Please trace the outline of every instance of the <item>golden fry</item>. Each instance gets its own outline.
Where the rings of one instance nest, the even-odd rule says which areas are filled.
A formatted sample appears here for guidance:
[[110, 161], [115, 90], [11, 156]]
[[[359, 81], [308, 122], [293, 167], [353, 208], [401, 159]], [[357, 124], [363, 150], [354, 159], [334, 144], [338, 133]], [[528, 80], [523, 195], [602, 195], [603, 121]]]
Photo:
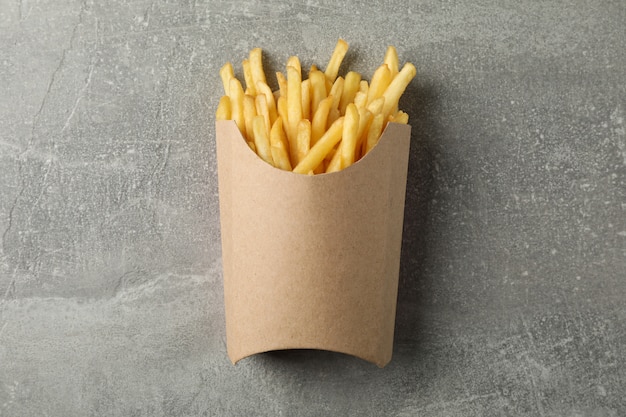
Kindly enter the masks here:
[[283, 123], [282, 121], [283, 128], [286, 133], [288, 116], [287, 103], [287, 98], [288, 97], [282, 96], [278, 98], [277, 105], [277, 113], [279, 118], [282, 118]]
[[373, 114], [369, 110], [365, 108], [358, 108], [359, 112], [359, 126], [357, 136], [357, 142], [355, 148], [355, 160], [358, 160], [362, 157], [364, 148], [363, 144], [366, 140], [368, 130], [370, 125], [373, 118]]
[[366, 146], [364, 154], [367, 154], [377, 143], [381, 135], [384, 122], [385, 119], [383, 114], [379, 112], [373, 119], [370, 125], [367, 137], [366, 142], [365, 141]]
[[332, 82], [328, 79], [325, 76], [325, 81], [326, 95], [330, 95], [330, 92], [332, 88], [334, 82]]
[[263, 116], [267, 132], [266, 131], [268, 138], [270, 134], [271, 125], [272, 126], [269, 113], [269, 109], [267, 103], [266, 97], [263, 93], [255, 97], [255, 106], [257, 115]]
[[382, 64], [375, 72], [373, 76], [369, 86], [368, 93], [367, 104], [371, 103], [374, 100], [382, 96], [386, 89], [389, 85], [392, 79], [390, 71], [386, 64]]
[[263, 68], [262, 59], [262, 52], [261, 48], [255, 48], [250, 51], [249, 58], [251, 73], [253, 81], [255, 88], [260, 81], [265, 84], [267, 83], [265, 73]]
[[329, 112], [332, 106], [333, 100], [333, 96], [328, 96], [320, 102], [316, 112], [314, 114], [312, 122], [311, 147], [323, 136], [323, 135], [326, 130]]
[[289, 67], [289, 66], [293, 67], [297, 70], [301, 77], [302, 72], [301, 65], [299, 58], [296, 56], [290, 56], [287, 62], [287, 65], [285, 66]]
[[359, 84], [359, 91], [365, 93], [367, 96], [369, 88], [369, 83], [366, 81], [368, 80], [361, 80], [361, 82]]
[[398, 74], [399, 70], [399, 61], [397, 51], [395, 47], [389, 46], [385, 54], [384, 62], [388, 67], [390, 71], [392, 79]]
[[311, 122], [307, 119], [303, 119], [298, 123], [296, 142], [297, 142], [296, 149], [296, 156], [298, 162], [302, 160], [310, 150], [311, 138]]
[[257, 116], [255, 99], [252, 95], [245, 94], [243, 98], [243, 106], [244, 122], [246, 127], [247, 139], [251, 141], [254, 141], [253, 119]]
[[307, 174], [314, 169], [323, 161], [325, 157], [341, 139], [344, 120], [343, 116], [336, 121], [331, 126], [315, 145], [313, 145], [308, 153], [298, 164], [294, 169], [293, 172], [303, 174]]
[[278, 117], [272, 127], [270, 133], [271, 154], [276, 167], [283, 170], [291, 171], [292, 167], [289, 159], [289, 155], [287, 149], [287, 140], [284, 132], [282, 118]]
[[240, 131], [244, 137], [247, 137], [246, 133], [246, 129], [244, 111], [244, 93], [243, 88], [240, 82], [237, 78], [231, 78], [229, 82], [229, 94], [231, 105], [231, 117], [236, 123]]
[[258, 81], [257, 84], [257, 90], [258, 94], [263, 94], [266, 99], [268, 110], [271, 124], [273, 125], [278, 116], [277, 113], [277, 108], [274, 95], [269, 87], [266, 83]]
[[357, 135], [359, 138], [365, 134], [374, 115], [368, 109], [364, 108], [360, 108], [358, 109], [359, 113], [359, 124], [358, 133]]
[[287, 80], [282, 72], [276, 72], [276, 76], [279, 87], [279, 95], [283, 97], [287, 97], [287, 86], [288, 88]]
[[287, 69], [287, 80], [288, 84], [287, 91], [287, 137], [289, 141], [290, 159], [295, 166], [297, 159], [297, 144], [296, 140], [298, 124], [302, 118], [302, 106], [301, 83], [301, 74], [296, 67], [288, 66]]
[[366, 106], [367, 98], [367, 93], [366, 93], [362, 91], [358, 91], [355, 95], [354, 100], [355, 101], [353, 101], [356, 106], [360, 108], [364, 108]]
[[332, 108], [337, 109], [339, 109], [339, 104], [343, 90], [344, 85], [345, 81], [343, 77], [338, 77], [335, 81], [330, 91], [329, 96], [331, 95], [334, 97], [333, 102]]
[[329, 161], [327, 166], [324, 172], [328, 173], [340, 171], [343, 167], [342, 168], [342, 163], [341, 152], [337, 149], [333, 154]]
[[311, 71], [309, 76], [311, 91], [311, 112], [313, 116], [316, 112], [321, 101], [324, 100], [327, 96], [325, 81], [325, 75], [320, 71]]
[[359, 112], [354, 102], [347, 105], [343, 129], [342, 138], [339, 150], [341, 154], [341, 165], [342, 169], [354, 164], [356, 147], [358, 137], [359, 123]]
[[256, 95], [256, 88], [252, 74], [252, 71], [250, 63], [248, 59], [244, 59], [242, 62], [243, 71], [245, 84], [246, 84], [245, 94], [248, 94], [253, 96]]
[[267, 134], [267, 130], [263, 116], [258, 115], [253, 118], [252, 126], [254, 133], [254, 142], [256, 149], [257, 153], [263, 160], [272, 165], [274, 165], [270, 147], [270, 142], [269, 138]]
[[231, 120], [231, 107], [230, 98], [227, 96], [222, 96], [218, 104], [216, 112], [216, 120]]
[[341, 117], [340, 111], [337, 108], [331, 107], [329, 111], [328, 117], [327, 120], [327, 128], [329, 128], [335, 121]]
[[398, 111], [392, 118], [392, 122], [396, 123], [407, 124], [408, 124], [408, 120], [409, 118], [408, 114], [402, 111]]
[[389, 85], [382, 96], [385, 100], [382, 112], [386, 118], [397, 105], [400, 97], [416, 74], [416, 69], [414, 65], [410, 63], [406, 63], [401, 70]]
[[343, 39], [339, 39], [332, 54], [328, 64], [325, 71], [325, 76], [330, 82], [334, 82], [337, 76], [339, 69], [344, 58], [348, 50], [349, 46], [347, 42]]
[[301, 91], [302, 113], [302, 118], [310, 120], [311, 118], [311, 92], [310, 87], [311, 83], [309, 79], [302, 81], [301, 86]]
[[375, 115], [382, 112], [384, 105], [385, 100], [384, 97], [378, 97], [370, 103], [367, 107], [367, 108], [371, 113]]
[[356, 94], [359, 90], [361, 79], [361, 74], [353, 71], [349, 71], [345, 78], [343, 87], [342, 91], [342, 95], [339, 104], [339, 109], [341, 114], [344, 115], [346, 111], [348, 104], [353, 102]]

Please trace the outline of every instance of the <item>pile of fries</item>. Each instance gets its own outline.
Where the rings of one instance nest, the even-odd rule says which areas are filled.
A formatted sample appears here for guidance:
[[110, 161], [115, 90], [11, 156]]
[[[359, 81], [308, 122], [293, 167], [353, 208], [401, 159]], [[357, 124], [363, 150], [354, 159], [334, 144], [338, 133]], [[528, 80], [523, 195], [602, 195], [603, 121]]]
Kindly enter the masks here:
[[407, 62], [400, 71], [397, 50], [389, 45], [382, 64], [378, 67], [369, 83], [358, 72], [350, 71], [344, 77], [338, 76], [340, 66], [348, 50], [348, 44], [340, 38], [323, 73], [313, 64], [308, 73], [308, 79], [303, 79], [299, 57], [291, 56], [287, 61], [286, 76], [281, 72], [276, 73], [279, 90], [274, 93], [268, 85], [262, 62], [262, 50], [258, 48], [252, 49], [242, 64], [246, 89], [235, 76], [232, 64], [228, 62], [220, 70], [225, 95], [221, 97], [216, 113], [216, 120], [234, 120], [250, 147], [266, 162], [280, 169], [309, 175], [339, 171], [355, 163], [375, 146], [388, 122], [408, 124], [408, 115], [398, 109], [398, 100], [416, 74], [416, 67]]

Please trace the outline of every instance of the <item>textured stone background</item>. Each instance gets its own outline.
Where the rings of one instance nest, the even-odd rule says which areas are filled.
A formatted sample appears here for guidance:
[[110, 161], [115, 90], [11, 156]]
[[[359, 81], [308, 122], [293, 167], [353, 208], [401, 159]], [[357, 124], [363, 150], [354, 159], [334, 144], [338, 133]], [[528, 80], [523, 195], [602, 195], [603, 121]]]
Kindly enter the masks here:
[[[331, 0], [170, 2], [150, 1], [0, 0], [0, 416], [465, 416], [625, 416], [626, 407], [626, 4], [622, 1], [381, 1], [347, 0], [341, 8]], [[347, 65], [371, 76], [389, 43], [397, 46], [401, 59], [415, 62], [419, 72], [402, 101], [413, 127], [394, 359], [384, 370], [354, 358], [329, 352], [297, 351], [258, 355], [231, 366], [225, 352], [213, 111], [222, 90], [217, 70], [228, 59], [238, 64], [252, 46], [264, 47], [268, 71], [277, 69], [295, 52], [305, 64], [325, 64], [338, 36], [351, 42]]]

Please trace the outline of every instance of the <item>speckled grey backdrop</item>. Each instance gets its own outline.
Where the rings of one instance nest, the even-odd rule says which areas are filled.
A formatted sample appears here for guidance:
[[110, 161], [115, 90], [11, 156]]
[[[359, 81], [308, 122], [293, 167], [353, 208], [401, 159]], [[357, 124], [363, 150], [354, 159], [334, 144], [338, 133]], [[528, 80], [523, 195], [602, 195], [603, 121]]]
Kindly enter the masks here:
[[[626, 31], [626, 4], [622, 1], [380, 1], [348, 0], [340, 8], [331, 0], [174, 2], [150, 1], [0, 0], [0, 416], [599, 416], [626, 416]], [[213, 114], [221, 89], [217, 71], [226, 60], [240, 61], [253, 46], [265, 48], [267, 69], [278, 69], [290, 54], [299, 53], [305, 65], [325, 63], [338, 36], [351, 42], [347, 65], [371, 75], [389, 43], [397, 45], [401, 59], [415, 62], [419, 73], [401, 103], [412, 118], [413, 129], [394, 360], [384, 369], [341, 354], [305, 351], [264, 354], [230, 365], [225, 352]]]

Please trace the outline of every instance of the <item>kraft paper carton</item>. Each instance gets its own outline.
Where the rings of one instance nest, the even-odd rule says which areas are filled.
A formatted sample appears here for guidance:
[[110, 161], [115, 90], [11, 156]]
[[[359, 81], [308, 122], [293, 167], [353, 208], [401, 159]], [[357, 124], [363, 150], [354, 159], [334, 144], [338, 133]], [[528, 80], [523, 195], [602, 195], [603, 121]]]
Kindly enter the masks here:
[[227, 346], [228, 356], [233, 363], [253, 354], [274, 350], [293, 349], [320, 349], [350, 354], [383, 367], [391, 360], [393, 343], [411, 126], [390, 123], [375, 148], [354, 165], [336, 173], [308, 176], [280, 170], [269, 165], [251, 151], [233, 121], [217, 121], [216, 130]]

